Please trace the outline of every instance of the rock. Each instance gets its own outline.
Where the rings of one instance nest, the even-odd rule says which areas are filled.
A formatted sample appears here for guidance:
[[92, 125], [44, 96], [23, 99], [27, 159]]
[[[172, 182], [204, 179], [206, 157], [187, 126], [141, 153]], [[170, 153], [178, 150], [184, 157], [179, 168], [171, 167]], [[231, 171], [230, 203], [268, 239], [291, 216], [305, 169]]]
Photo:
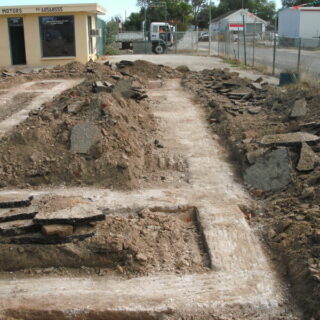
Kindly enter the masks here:
[[255, 164], [246, 169], [244, 175], [244, 179], [246, 183], [256, 189], [267, 191], [273, 191], [281, 189], [288, 185], [292, 181], [290, 169], [290, 159], [288, 151], [286, 148], [279, 148], [267, 153], [262, 157], [256, 160]]
[[262, 90], [263, 89], [260, 83], [254, 82], [249, 85], [252, 89], [257, 90]]
[[254, 130], [248, 130], [244, 132], [244, 138], [247, 139], [253, 139], [257, 138], [258, 135], [256, 131]]
[[261, 107], [250, 107], [246, 110], [249, 111], [247, 112], [254, 115], [260, 113], [262, 109]]
[[66, 109], [65, 109], [67, 113], [75, 114], [79, 112], [81, 110], [83, 103], [82, 101], [77, 101], [79, 102], [74, 102], [68, 105], [67, 105]]
[[302, 172], [306, 171], [310, 171], [314, 169], [315, 165], [315, 164], [319, 159], [317, 155], [316, 154], [308, 144], [304, 143], [302, 143], [300, 154], [300, 156], [298, 164], [296, 168], [297, 170]]
[[27, 199], [19, 199], [19, 196], [15, 197], [16, 196], [1, 196], [0, 199], [0, 208], [15, 208], [26, 207], [30, 206], [33, 199], [33, 196], [31, 196]]
[[315, 229], [313, 236], [314, 242], [320, 244], [320, 229], [316, 230]]
[[305, 99], [300, 99], [296, 101], [290, 115], [290, 118], [299, 118], [304, 117], [307, 113], [308, 112], [307, 103]]
[[317, 136], [306, 132], [295, 132], [293, 133], [280, 134], [268, 135], [264, 136], [261, 140], [261, 144], [267, 146], [276, 145], [274, 146], [279, 146], [296, 145], [305, 142], [315, 142], [320, 140], [320, 137]]
[[186, 65], [183, 65], [176, 67], [176, 70], [182, 73], [186, 73], [191, 71], [190, 70]]
[[39, 230], [39, 226], [32, 221], [34, 220], [29, 219], [27, 220], [10, 221], [8, 222], [0, 223], [0, 235], [5, 236], [10, 236], [19, 235], [21, 234], [35, 232]]
[[69, 243], [75, 241], [82, 241], [95, 235], [95, 232], [86, 233], [84, 232], [85, 233], [80, 233], [72, 234], [71, 236], [63, 237], [53, 236], [49, 237], [45, 236], [40, 233], [36, 233], [28, 235], [23, 235], [12, 237], [8, 239], [0, 239], [0, 244], [44, 244], [42, 245], [49, 244], [60, 244]]
[[[108, 83], [108, 82], [97, 81], [93, 83], [92, 88], [93, 92], [97, 93], [100, 92], [112, 92], [113, 87], [114, 87], [113, 85]], [[105, 84], [107, 83], [108, 85]]]
[[258, 158], [262, 156], [266, 151], [267, 150], [262, 148], [260, 149], [256, 149], [258, 150], [251, 151], [246, 154], [246, 157], [249, 163], [250, 164], [254, 164]]
[[148, 259], [147, 256], [142, 253], [138, 253], [136, 256], [136, 260], [140, 261], [141, 262], [147, 262]]
[[262, 77], [258, 77], [254, 82], [255, 83], [259, 83], [263, 82], [263, 78]]
[[92, 147], [96, 144], [101, 140], [102, 136], [100, 131], [95, 124], [88, 122], [84, 123], [78, 124], [72, 129], [71, 136], [71, 146], [70, 148], [72, 152], [85, 154], [89, 153], [91, 147]]
[[55, 224], [51, 225], [42, 225], [41, 230], [43, 235], [48, 236], [53, 236], [64, 237], [69, 236], [73, 234], [73, 226], [71, 225], [62, 225]]
[[299, 197], [303, 200], [312, 199], [314, 199], [315, 195], [315, 188], [313, 187], [307, 187], [305, 188], [304, 188], [301, 194], [301, 197]]
[[34, 219], [34, 223], [35, 222], [42, 225], [57, 224], [66, 224], [70, 225], [90, 222], [101, 221], [105, 220], [105, 214], [98, 210], [94, 205], [90, 204], [80, 204], [70, 208], [56, 211], [52, 212], [42, 211], [39, 212]]
[[20, 208], [4, 209], [0, 209], [0, 223], [3, 222], [13, 221], [18, 220], [33, 219], [38, 211], [38, 209], [32, 206], [28, 206], [30, 207]]
[[121, 60], [120, 62], [116, 64], [117, 66], [117, 67], [121, 68], [127, 66], [133, 66], [134, 64], [134, 62], [133, 61], [125, 60]]

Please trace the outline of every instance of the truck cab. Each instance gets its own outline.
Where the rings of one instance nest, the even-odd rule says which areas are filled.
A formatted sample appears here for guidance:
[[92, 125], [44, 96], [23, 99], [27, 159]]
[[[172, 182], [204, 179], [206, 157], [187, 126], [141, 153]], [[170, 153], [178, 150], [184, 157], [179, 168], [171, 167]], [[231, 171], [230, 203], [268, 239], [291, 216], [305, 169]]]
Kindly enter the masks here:
[[150, 40], [152, 44], [152, 51], [157, 54], [161, 54], [165, 52], [167, 48], [172, 46], [173, 44], [173, 37], [174, 27], [167, 23], [163, 22], [152, 22], [150, 26]]

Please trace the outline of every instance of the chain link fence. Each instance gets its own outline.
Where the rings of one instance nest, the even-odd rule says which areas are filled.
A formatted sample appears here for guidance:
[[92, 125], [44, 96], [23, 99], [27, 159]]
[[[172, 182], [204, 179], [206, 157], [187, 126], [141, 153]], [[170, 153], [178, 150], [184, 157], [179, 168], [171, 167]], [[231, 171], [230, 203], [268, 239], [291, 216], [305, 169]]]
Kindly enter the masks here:
[[226, 32], [213, 36], [213, 44], [211, 53], [228, 59], [237, 60], [249, 66], [253, 66], [262, 68], [274, 74], [281, 72], [297, 72], [304, 73], [315, 78], [320, 78], [320, 38], [294, 38], [280, 37], [272, 32], [258, 33]]
[[[282, 72], [299, 72], [316, 78], [320, 78], [320, 38], [291, 38], [279, 37], [273, 32], [254, 32], [230, 31], [211, 35], [211, 41], [209, 41], [209, 32], [197, 31], [187, 31], [185, 32], [173, 32], [173, 45], [170, 45], [168, 40], [166, 50], [164, 50], [164, 54], [181, 54], [202, 55], [207, 56], [214, 55], [242, 63], [248, 66], [254, 66], [259, 68], [263, 71], [275, 74]], [[145, 53], [149, 54], [153, 52], [151, 42], [142, 40], [133, 42], [131, 50], [133, 54], [141, 54]]]

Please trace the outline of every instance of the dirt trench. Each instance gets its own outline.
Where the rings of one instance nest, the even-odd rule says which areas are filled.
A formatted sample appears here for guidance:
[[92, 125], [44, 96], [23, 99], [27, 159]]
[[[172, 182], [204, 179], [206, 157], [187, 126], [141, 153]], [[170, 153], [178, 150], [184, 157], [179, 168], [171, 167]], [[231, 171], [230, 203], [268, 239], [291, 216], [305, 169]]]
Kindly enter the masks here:
[[[246, 216], [238, 207], [250, 203], [250, 198], [237, 179], [232, 166], [228, 163], [225, 149], [220, 143], [218, 136], [213, 136], [206, 119], [205, 111], [193, 96], [182, 89], [179, 79], [152, 83], [153, 89], [148, 90], [151, 110], [155, 117], [158, 128], [157, 135], [167, 153], [180, 154], [186, 161], [186, 180], [172, 181], [163, 185], [155, 183], [148, 188], [139, 188], [129, 191], [115, 191], [91, 187], [81, 188], [54, 188], [35, 190], [3, 190], [0, 194], [40, 197], [49, 193], [58, 196], [84, 196], [94, 202], [96, 206], [103, 207], [120, 212], [117, 223], [122, 222], [121, 210], [124, 206], [136, 212], [138, 208], [157, 208], [156, 213], [164, 207], [189, 207], [196, 208], [196, 220], [200, 227], [195, 231], [198, 236], [202, 232], [203, 247], [210, 262], [205, 264], [207, 269], [196, 270], [188, 267], [193, 260], [184, 259], [186, 273], [164, 268], [148, 269], [150, 273], [142, 276], [131, 275], [128, 279], [121, 274], [91, 274], [55, 273], [55, 269], [43, 270], [29, 277], [24, 271], [0, 279], [0, 312], [9, 319], [39, 319], [44, 316], [48, 319], [97, 319], [109, 316], [115, 319], [134, 318], [154, 319], [301, 319], [300, 315], [291, 301], [286, 283], [280, 278], [268, 256], [246, 221]], [[174, 237], [182, 237], [170, 225], [171, 218], [165, 218], [165, 225], [154, 214], [144, 222], [133, 213], [128, 222], [124, 221], [126, 227], [124, 233], [131, 233], [131, 222], [140, 241], [144, 241], [145, 233], [135, 227], [134, 223], [152, 225], [150, 237], [164, 231], [170, 233], [174, 236], [169, 243], [158, 242], [156, 251], [163, 245], [175, 245]], [[121, 241], [114, 244], [123, 255], [126, 247]], [[139, 262], [152, 261], [148, 256], [152, 250]], [[73, 246], [74, 253], [81, 244], [76, 242]], [[175, 263], [174, 256], [180, 253], [171, 252]], [[181, 250], [187, 250], [185, 246], [181, 245]], [[165, 254], [158, 260], [160, 264]], [[102, 227], [108, 225], [102, 221]]]

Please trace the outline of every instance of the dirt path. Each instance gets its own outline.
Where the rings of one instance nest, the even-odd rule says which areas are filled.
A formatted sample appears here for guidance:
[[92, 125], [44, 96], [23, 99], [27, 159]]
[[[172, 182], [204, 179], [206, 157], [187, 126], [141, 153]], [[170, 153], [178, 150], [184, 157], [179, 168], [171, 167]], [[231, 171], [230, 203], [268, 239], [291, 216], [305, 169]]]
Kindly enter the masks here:
[[0, 137], [27, 118], [30, 111], [36, 109], [40, 108], [43, 103], [51, 100], [55, 96], [66, 90], [75, 86], [83, 81], [83, 79], [70, 80], [61, 79], [57, 80], [52, 80], [30, 81], [26, 83], [18, 85], [6, 90], [3, 90], [4, 94], [0, 95]]
[[[294, 319], [292, 309], [287, 301], [285, 285], [278, 279], [261, 247], [259, 242], [248, 225], [238, 206], [250, 200], [241, 185], [236, 182], [231, 166], [226, 162], [224, 149], [219, 145], [218, 137], [213, 138], [200, 105], [194, 102], [191, 95], [183, 91], [178, 80], [169, 80], [164, 86], [148, 91], [152, 101], [152, 108], [159, 121], [162, 134], [161, 141], [166, 149], [176, 152], [184, 156], [189, 166], [190, 186], [163, 190], [159, 189], [139, 190], [132, 192], [114, 192], [110, 190], [84, 189], [56, 189], [33, 192], [33, 194], [46, 193], [81, 195], [91, 196], [99, 204], [107, 205], [111, 208], [150, 206], [174, 206], [187, 204], [198, 208], [198, 219], [206, 242], [212, 270], [204, 274], [175, 275], [165, 273], [130, 279], [111, 279], [107, 276], [96, 278], [58, 278], [45, 276], [36, 278], [15, 278], [0, 280], [0, 309], [18, 318], [33, 319], [34, 314], [47, 319], [96, 319], [112, 315], [118, 319], [178, 319], [180, 315], [195, 316], [196, 319], [214, 319], [230, 319], [234, 317], [238, 319]], [[19, 191], [0, 192], [1, 195]], [[19, 193], [30, 194], [30, 189]]]

